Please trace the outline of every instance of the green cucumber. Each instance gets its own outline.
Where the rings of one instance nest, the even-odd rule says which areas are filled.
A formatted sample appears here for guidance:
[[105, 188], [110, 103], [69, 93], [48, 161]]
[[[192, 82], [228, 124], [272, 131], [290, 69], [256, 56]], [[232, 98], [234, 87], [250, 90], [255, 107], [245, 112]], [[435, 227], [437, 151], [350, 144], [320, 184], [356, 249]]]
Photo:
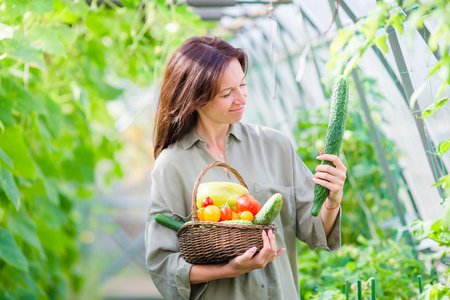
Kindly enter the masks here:
[[[348, 93], [348, 83], [344, 77], [339, 77], [334, 86], [331, 98], [331, 103], [328, 127], [325, 145], [324, 154], [330, 154], [339, 155], [340, 149], [345, 127], [347, 113]], [[326, 188], [320, 185], [316, 184], [314, 190], [314, 199], [311, 213], [314, 217], [318, 215], [324, 202], [328, 196], [330, 191]], [[330, 161], [322, 161], [322, 164], [333, 165]]]
[[246, 225], [256, 225], [252, 222], [247, 220], [227, 220], [225, 221], [224, 221], [219, 222], [225, 224], [229, 224]]
[[253, 223], [260, 225], [271, 225], [278, 215], [280, 213], [283, 202], [283, 196], [279, 193], [275, 193], [275, 194], [271, 196], [269, 200], [264, 204], [260, 211], [256, 214], [254, 218]]
[[174, 219], [166, 215], [162, 214], [158, 214], [155, 216], [155, 220], [160, 224], [175, 231], [178, 231], [185, 223], [181, 221], [177, 220]]

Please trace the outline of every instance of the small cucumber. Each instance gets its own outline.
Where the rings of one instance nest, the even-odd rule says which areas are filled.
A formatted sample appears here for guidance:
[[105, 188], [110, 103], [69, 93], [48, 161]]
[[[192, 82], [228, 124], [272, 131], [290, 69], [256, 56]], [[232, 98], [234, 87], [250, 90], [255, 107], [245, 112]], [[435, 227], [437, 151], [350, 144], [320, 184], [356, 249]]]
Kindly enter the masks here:
[[254, 218], [253, 223], [260, 225], [271, 225], [278, 215], [280, 213], [283, 202], [283, 196], [279, 193], [275, 193], [275, 194], [271, 196], [269, 200], [264, 204], [260, 211], [256, 214]]
[[160, 224], [175, 231], [178, 231], [185, 223], [181, 221], [177, 220], [174, 219], [166, 215], [162, 214], [158, 214], [155, 216], [155, 220]]

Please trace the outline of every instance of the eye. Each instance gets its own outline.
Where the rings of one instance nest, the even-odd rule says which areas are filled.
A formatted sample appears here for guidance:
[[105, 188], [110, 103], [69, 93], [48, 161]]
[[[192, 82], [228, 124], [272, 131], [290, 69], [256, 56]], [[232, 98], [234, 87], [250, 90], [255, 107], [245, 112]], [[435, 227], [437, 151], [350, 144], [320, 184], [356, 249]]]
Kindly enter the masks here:
[[246, 83], [242, 83], [241, 82], [240, 87], [246, 87], [248, 85]]
[[222, 98], [223, 97], [226, 98], [224, 97], [229, 97], [231, 95], [231, 91], [230, 89], [227, 93], [223, 94]]

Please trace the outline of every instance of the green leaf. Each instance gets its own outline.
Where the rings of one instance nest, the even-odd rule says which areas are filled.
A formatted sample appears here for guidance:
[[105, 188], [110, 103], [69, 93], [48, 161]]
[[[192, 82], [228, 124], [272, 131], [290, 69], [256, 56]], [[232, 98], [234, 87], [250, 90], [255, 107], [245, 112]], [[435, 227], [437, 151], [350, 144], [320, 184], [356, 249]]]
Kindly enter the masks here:
[[447, 58], [443, 58], [438, 61], [429, 72], [427, 76], [429, 78], [433, 75], [440, 69], [446, 64], [444, 63], [448, 63], [450, 57], [445, 57]]
[[25, 38], [21, 32], [15, 31], [13, 39], [8, 40], [4, 40], [0, 42], [0, 46], [3, 46], [3, 52], [7, 54], [11, 58], [27, 63], [34, 67], [41, 68], [39, 69], [45, 70], [46, 67], [43, 58], [42, 53], [30, 45], [30, 41], [26, 38]]
[[450, 230], [450, 200], [448, 200], [443, 204], [444, 208], [444, 212], [441, 221], [442, 219], [442, 226], [448, 230]]
[[43, 113], [44, 109], [42, 105], [42, 100], [35, 96], [27, 89], [22, 85], [13, 80], [5, 80], [3, 84], [5, 92], [7, 97], [13, 101], [14, 105], [14, 110], [18, 111], [24, 115], [27, 115], [31, 113]]
[[387, 54], [389, 50], [386, 40], [387, 35], [380, 35], [382, 36], [378, 36], [375, 40], [375, 45], [385, 54]]
[[17, 211], [19, 209], [20, 205], [20, 193], [19, 189], [18, 189], [13, 176], [10, 171], [5, 168], [1, 168], [0, 171], [0, 185], [4, 191], [8, 198], [14, 205]]
[[428, 40], [428, 45], [431, 51], [436, 51], [438, 47], [443, 35], [447, 34], [448, 30], [448, 26], [446, 25], [441, 25], [443, 26], [438, 26], [438, 28], [435, 28], [431, 34]]
[[54, 180], [50, 178], [47, 178], [43, 177], [43, 183], [48, 196], [48, 199], [54, 204], [59, 204], [59, 199], [57, 187], [57, 182]]
[[7, 127], [2, 135], [0, 135], [0, 146], [12, 161], [14, 165], [14, 169], [12, 171], [14, 175], [21, 176], [27, 178], [35, 178], [36, 174], [35, 165], [33, 160], [25, 143], [22, 128], [16, 126], [11, 127]]
[[450, 150], [450, 139], [447, 140], [439, 144], [437, 154], [440, 156], [444, 155], [446, 152]]
[[68, 242], [67, 238], [67, 234], [62, 230], [60, 228], [56, 229], [51, 228], [44, 219], [36, 220], [37, 230], [39, 239], [44, 247], [47, 251], [56, 255], [60, 255], [64, 254], [65, 246]]
[[410, 230], [414, 238], [418, 240], [421, 240], [427, 237], [430, 232], [430, 225], [426, 223], [419, 219], [415, 219], [411, 222], [410, 226]]
[[343, 49], [344, 46], [354, 34], [354, 31], [350, 28], [343, 28], [338, 30], [336, 37], [335, 37], [330, 45], [329, 50], [330, 54], [333, 55], [342, 49]]
[[432, 186], [440, 186], [445, 190], [448, 192], [450, 192], [450, 174], [443, 176], [439, 178], [439, 180]]
[[52, 11], [53, 7], [53, 0], [31, 0], [33, 1], [27, 0], [5, 0], [6, 8], [7, 12], [12, 16], [22, 16], [24, 13], [29, 11], [33, 13], [40, 14], [46, 13]]
[[402, 14], [404, 13], [398, 13], [394, 15], [391, 15], [390, 18], [390, 22], [393, 27], [401, 34], [403, 34], [404, 31], [403, 22], [405, 18], [406, 17]]
[[28, 262], [26, 258], [23, 254], [21, 250], [18, 246], [13, 236], [5, 229], [0, 227], [0, 260], [4, 261], [8, 264], [20, 270], [24, 271], [28, 271]]
[[40, 242], [37, 237], [36, 227], [29, 215], [24, 214], [23, 210], [16, 213], [10, 213], [8, 217], [8, 227], [12, 233], [13, 233], [17, 236], [20, 236], [21, 239], [38, 250], [42, 258], [46, 257], [45, 256], [43, 248]]
[[358, 64], [361, 58], [361, 56], [359, 55], [354, 55], [346, 65], [345, 70], [344, 68], [343, 75], [344, 77], [348, 77], [349, 75]]
[[81, 1], [77, 2], [71, 1], [67, 2], [67, 1], [61, 2], [63, 1], [59, 1], [55, 3], [55, 11], [59, 11], [55, 17], [55, 18], [65, 24], [73, 24], [86, 17], [89, 12], [89, 8], [86, 1]]
[[[12, 99], [4, 95], [0, 89], [0, 121], [1, 121], [9, 125], [11, 125], [15, 123], [14, 117], [13, 116], [13, 111], [14, 103]], [[4, 84], [4, 82], [0, 80], [0, 84]]]
[[57, 30], [51, 28], [47, 28], [43, 26], [38, 26], [33, 28], [30, 32], [28, 36], [32, 42], [34, 48], [42, 51], [56, 56], [60, 56], [65, 54], [65, 48], [63, 43], [58, 35]]
[[14, 165], [12, 161], [11, 160], [1, 148], [0, 150], [0, 160], [4, 162], [8, 167], [13, 168], [13, 164]]
[[56, 137], [58, 136], [61, 130], [61, 125], [63, 122], [64, 117], [60, 106], [53, 100], [49, 97], [45, 97], [44, 101], [45, 113], [44, 111], [45, 118], [45, 122], [46, 128], [50, 130], [53, 136]]
[[449, 98], [448, 97], [444, 97], [434, 102], [428, 107], [425, 109], [420, 117], [421, 118], [423, 119], [431, 116], [432, 115], [444, 105], [448, 102]]

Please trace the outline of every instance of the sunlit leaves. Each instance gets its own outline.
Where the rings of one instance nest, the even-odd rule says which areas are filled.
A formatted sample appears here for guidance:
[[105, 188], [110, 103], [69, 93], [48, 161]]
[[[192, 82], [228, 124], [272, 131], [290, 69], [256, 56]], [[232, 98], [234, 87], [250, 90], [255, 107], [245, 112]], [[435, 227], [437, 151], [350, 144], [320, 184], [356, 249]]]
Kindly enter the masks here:
[[386, 35], [379, 35], [375, 40], [375, 45], [385, 54], [387, 54], [389, 50], [388, 46], [386, 41], [387, 37]]
[[431, 116], [432, 115], [444, 105], [448, 102], [449, 98], [448, 97], [444, 97], [434, 102], [428, 107], [424, 110], [421, 116], [421, 118], [427, 118]]
[[8, 12], [11, 16], [19, 17], [28, 12], [35, 14], [41, 14], [51, 12], [53, 8], [53, 0], [35, 0], [31, 1], [27, 0], [5, 0], [6, 8]]
[[12, 39], [0, 41], [0, 46], [1, 52], [6, 54], [8, 58], [12, 58], [24, 63], [30, 64], [31, 66], [45, 70], [45, 65], [43, 56], [42, 52], [41, 52], [32, 46], [27, 38], [20, 32], [16, 30]]
[[445, 154], [446, 152], [450, 150], [450, 139], [449, 139], [445, 141], [444, 141], [439, 144], [437, 153], [441, 156]]
[[[17, 299], [67, 299], [70, 291], [79, 289], [82, 282], [73, 267], [79, 256], [77, 207], [80, 201], [88, 201], [94, 194], [95, 171], [100, 161], [111, 165], [98, 184], [109, 183], [122, 174], [121, 166], [114, 158], [121, 148], [114, 126], [114, 120], [107, 110], [107, 101], [114, 100], [122, 94], [122, 87], [134, 84], [148, 85], [159, 76], [166, 56], [188, 36], [205, 33], [205, 25], [198, 22], [199, 18], [181, 6], [169, 5], [162, 0], [155, 1], [123, 0], [124, 7], [107, 8], [92, 1], [54, 0], [0, 0], [0, 224], [7, 227], [0, 230], [0, 298]], [[179, 26], [166, 26], [173, 21]]]
[[433, 185], [436, 186], [440, 186], [445, 190], [446, 190], [450, 197], [450, 175], [446, 175], [442, 177]]
[[7, 127], [2, 135], [0, 135], [0, 147], [9, 158], [10, 158], [14, 165], [13, 174], [17, 176], [28, 178], [35, 178], [36, 172], [33, 160], [31, 156], [28, 148], [25, 141], [22, 128], [16, 126], [12, 127]]
[[410, 225], [410, 230], [414, 238], [418, 240], [421, 240], [425, 238], [429, 235], [431, 227], [430, 224], [426, 223], [419, 219], [416, 219], [412, 221]]
[[[417, 293], [415, 276], [426, 272], [424, 264], [415, 258], [412, 249], [408, 244], [388, 239], [378, 242], [361, 238], [361, 243], [357, 245], [343, 244], [340, 249], [334, 252], [311, 250], [299, 243], [298, 251], [300, 286], [301, 298], [310, 299], [345, 299], [344, 285], [347, 280], [351, 287], [350, 295], [356, 296], [356, 283], [358, 279], [362, 281], [362, 299], [379, 298], [392, 298], [407, 299], [416, 297]], [[371, 277], [375, 277], [377, 281], [376, 295], [372, 294], [368, 284]], [[328, 291], [335, 291], [332, 298], [327, 298]]]

